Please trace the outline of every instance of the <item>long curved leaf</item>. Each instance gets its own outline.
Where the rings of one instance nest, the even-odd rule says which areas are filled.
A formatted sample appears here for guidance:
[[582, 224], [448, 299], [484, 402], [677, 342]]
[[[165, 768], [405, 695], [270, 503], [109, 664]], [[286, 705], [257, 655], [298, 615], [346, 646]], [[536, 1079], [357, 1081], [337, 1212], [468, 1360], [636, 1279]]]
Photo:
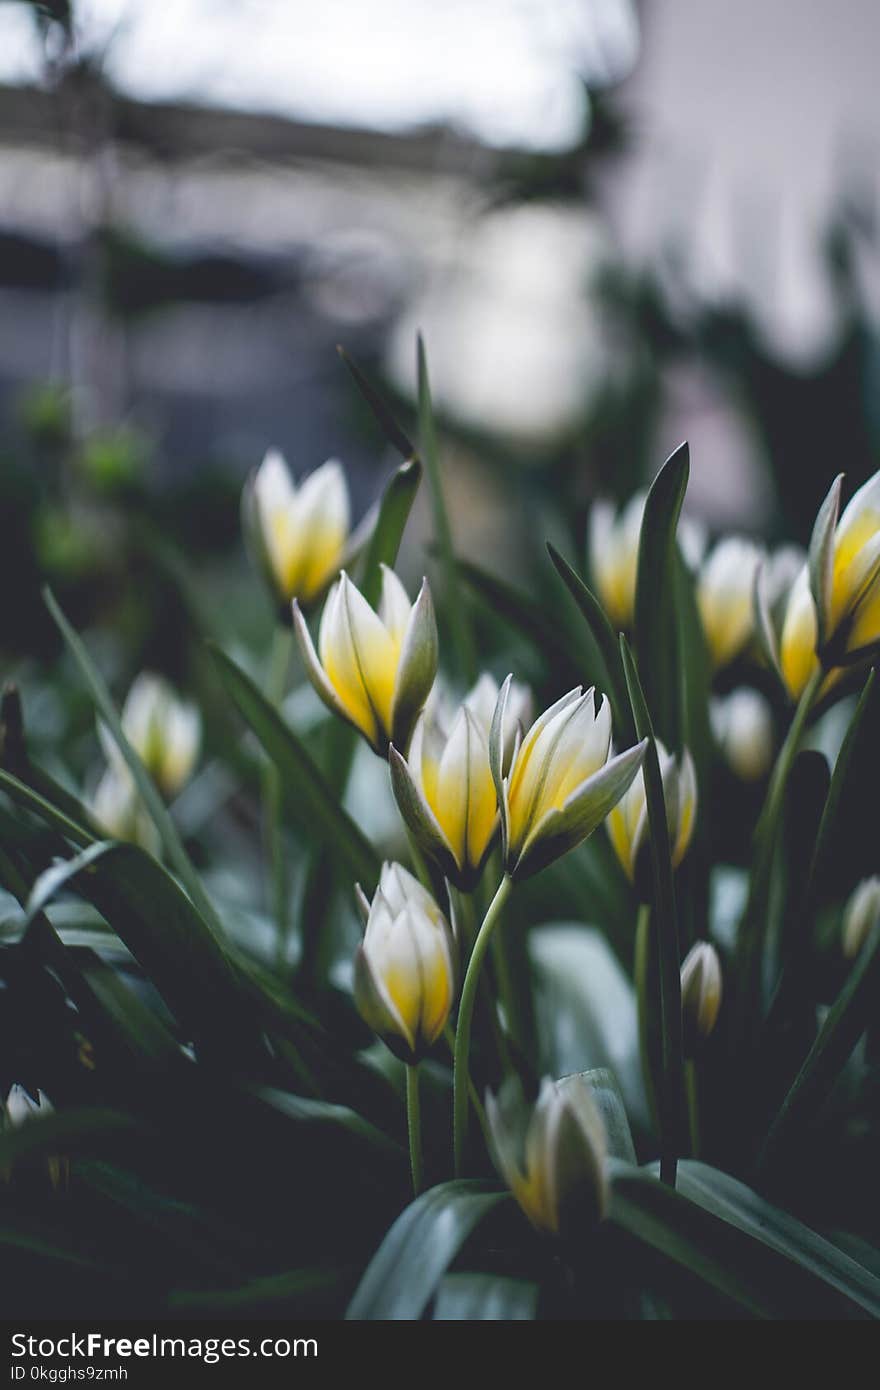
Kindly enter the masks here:
[[364, 556], [361, 589], [369, 604], [375, 607], [381, 594], [381, 564], [391, 568], [395, 565], [403, 533], [421, 482], [422, 466], [418, 458], [412, 457], [399, 466], [385, 488], [380, 505], [378, 517]]
[[456, 1180], [433, 1188], [416, 1199], [394, 1223], [369, 1265], [345, 1315], [352, 1320], [416, 1320], [421, 1317], [440, 1281], [464, 1243], [478, 1224], [509, 1195], [486, 1183], [472, 1180]]
[[223, 650], [209, 643], [209, 648], [224, 686], [243, 717], [277, 767], [286, 786], [297, 791], [296, 797], [288, 797], [285, 803], [296, 817], [300, 828], [311, 835], [318, 835], [327, 845], [332, 845], [354, 879], [370, 885], [378, 879], [380, 864], [376, 851], [338, 801], [325, 777], [293, 730], [288, 726], [251, 680]]
[[462, 1272], [448, 1275], [441, 1281], [434, 1306], [433, 1321], [533, 1320], [536, 1316], [540, 1288], [533, 1282], [495, 1274]]
[[551, 542], [547, 542], [547, 550], [557, 571], [584, 618], [601, 655], [608, 681], [608, 694], [611, 704], [616, 734], [624, 747], [636, 741], [618, 639], [600, 603], [589, 588]]

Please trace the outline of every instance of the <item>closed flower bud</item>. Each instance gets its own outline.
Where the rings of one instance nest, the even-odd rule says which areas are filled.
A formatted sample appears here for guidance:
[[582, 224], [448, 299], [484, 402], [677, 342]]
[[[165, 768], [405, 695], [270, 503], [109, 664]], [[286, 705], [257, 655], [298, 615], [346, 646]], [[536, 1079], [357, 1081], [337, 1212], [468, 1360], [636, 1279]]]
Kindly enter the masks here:
[[577, 1074], [558, 1081], [544, 1078], [535, 1105], [527, 1107], [517, 1082], [506, 1083], [497, 1097], [487, 1093], [486, 1110], [496, 1165], [527, 1218], [537, 1230], [555, 1235], [578, 1235], [603, 1216], [607, 1205], [606, 1140], [604, 1124], [587, 1083]]
[[688, 953], [681, 967], [681, 985], [684, 1055], [693, 1059], [714, 1029], [720, 1009], [722, 996], [722, 978], [720, 962], [715, 948], [709, 942], [701, 941], [695, 944]]
[[[638, 551], [647, 493], [637, 492], [617, 515], [611, 502], [601, 499], [592, 504], [588, 525], [589, 564], [593, 585], [613, 625], [620, 629], [630, 629], [633, 624], [638, 563]], [[679, 524], [678, 536], [684, 558], [693, 569], [699, 564], [705, 544], [705, 538], [701, 527], [689, 518], [682, 517]]]
[[713, 664], [717, 669], [725, 666], [741, 653], [753, 636], [754, 628], [753, 592], [756, 572], [761, 559], [761, 551], [752, 541], [739, 537], [728, 537], [718, 543], [701, 567], [697, 585], [697, 599], [705, 636]]
[[366, 920], [365, 935], [355, 959], [354, 1001], [363, 1019], [402, 1061], [416, 1063], [442, 1034], [456, 995], [457, 951], [452, 929], [432, 896], [398, 863], [385, 863], [372, 904], [357, 891]]
[[157, 858], [161, 850], [160, 837], [127, 767], [111, 763], [104, 772], [91, 800], [91, 808], [95, 821], [110, 837], [138, 845]]
[[489, 740], [490, 761], [499, 805], [505, 870], [514, 880], [530, 876], [590, 836], [630, 786], [643, 761], [647, 741], [611, 758], [611, 717], [609, 703], [603, 697], [597, 710], [593, 688], [585, 693], [578, 686], [539, 716], [519, 745], [505, 774], [503, 759], [503, 737], [510, 676], [501, 688]]
[[772, 714], [768, 701], [756, 690], [742, 686], [724, 697], [712, 699], [710, 707], [711, 723], [715, 738], [726, 761], [738, 778], [747, 781], [758, 781], [768, 772], [773, 759], [774, 747], [774, 727]]
[[853, 892], [848, 901], [844, 911], [842, 941], [843, 955], [849, 960], [853, 960], [859, 954], [867, 939], [880, 920], [880, 877], [874, 876], [861, 882]]
[[[627, 791], [608, 815], [607, 826], [612, 845], [622, 866], [630, 880], [640, 886], [649, 880], [650, 868], [648, 855], [649, 839], [647, 800], [643, 769], [640, 768]], [[657, 749], [662, 779], [672, 864], [677, 867], [686, 853], [692, 836], [696, 814], [697, 794], [695, 769], [689, 752], [686, 748], [677, 762], [658, 739]]]
[[281, 453], [271, 449], [247, 482], [242, 499], [242, 516], [246, 543], [256, 563], [280, 604], [286, 607], [295, 596], [304, 606], [319, 598], [344, 564], [350, 528], [349, 496], [344, 471], [337, 461], [329, 460], [296, 485]]
[[382, 589], [378, 612], [374, 611], [344, 571], [329, 593], [322, 614], [316, 652], [297, 600], [293, 604], [294, 625], [309, 678], [325, 705], [360, 731], [377, 753], [386, 754], [390, 743], [405, 754], [416, 720], [433, 686], [438, 664], [438, 635], [428, 582], [423, 581], [417, 600], [412, 605], [398, 577], [387, 567], [382, 565]]
[[[191, 703], [181, 700], [167, 681], [157, 675], [145, 671], [134, 680], [124, 703], [121, 716], [123, 732], [163, 795], [170, 798], [177, 794], [191, 775], [198, 756], [201, 734], [201, 721], [198, 711]], [[128, 770], [115, 743], [103, 725], [99, 725], [99, 734], [110, 765], [127, 774]]]

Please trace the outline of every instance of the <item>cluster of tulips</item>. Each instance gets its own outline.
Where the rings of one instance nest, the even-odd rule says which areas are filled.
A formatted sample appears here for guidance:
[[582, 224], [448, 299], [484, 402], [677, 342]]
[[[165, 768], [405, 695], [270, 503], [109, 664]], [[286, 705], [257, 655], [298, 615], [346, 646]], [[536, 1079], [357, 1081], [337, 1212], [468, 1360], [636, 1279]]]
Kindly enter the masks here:
[[[406, 1065], [412, 1174], [416, 1192], [422, 1177], [418, 1069], [426, 1054], [444, 1037], [454, 1056], [453, 1150], [456, 1174], [466, 1170], [469, 1114], [476, 1112], [500, 1172], [533, 1225], [559, 1232], [571, 1207], [601, 1215], [605, 1200], [604, 1127], [588, 1086], [576, 1077], [544, 1081], [533, 1107], [510, 1085], [481, 1101], [471, 1083], [468, 1053], [481, 968], [513, 888], [580, 844], [604, 823], [615, 854], [642, 902], [650, 896], [651, 835], [645, 765], [650, 747], [659, 765], [671, 865], [678, 868], [693, 838], [699, 796], [694, 761], [686, 747], [675, 757], [651, 736], [617, 747], [610, 700], [594, 689], [573, 688], [534, 719], [530, 691], [510, 676], [500, 685], [486, 672], [456, 707], [438, 681], [438, 633], [429, 584], [424, 580], [413, 603], [393, 569], [383, 566], [379, 602], [373, 607], [347, 573], [370, 534], [371, 517], [353, 531], [345, 475], [339, 463], [329, 460], [297, 486], [280, 454], [272, 450], [246, 484], [242, 506], [246, 542], [286, 626], [294, 630], [307, 676], [326, 708], [357, 731], [387, 766], [395, 800], [408, 835], [414, 873], [399, 863], [385, 863], [372, 901], [355, 888], [365, 932], [354, 963], [354, 1001], [369, 1026]], [[682, 558], [692, 572], [708, 661], [715, 673], [744, 658], [771, 668], [796, 708], [791, 730], [798, 734], [814, 706], [852, 668], [870, 660], [880, 640], [880, 481], [879, 474], [858, 490], [840, 517], [840, 478], [819, 512], [808, 556], [789, 546], [769, 555], [745, 537], [724, 538], [707, 554], [701, 529], [685, 517], [678, 528]], [[144, 674], [134, 685], [123, 708], [122, 728], [161, 792], [171, 799], [190, 776], [199, 752], [199, 715], [158, 678]], [[589, 530], [589, 575], [613, 629], [632, 631], [645, 494], [638, 494], [619, 514], [605, 501], [593, 504]], [[760, 691], [743, 686], [711, 700], [711, 724], [718, 749], [743, 780], [763, 779], [774, 761], [774, 720]], [[713, 945], [699, 940], [680, 967], [684, 1056], [694, 1056], [715, 1026], [722, 999], [721, 966]], [[108, 832], [156, 851], [153, 828], [112, 740], [105, 740], [109, 764], [92, 801], [95, 818]], [[880, 880], [859, 886], [845, 914], [843, 951], [854, 959], [880, 915]], [[489, 906], [477, 927], [474, 904], [479, 898]], [[315, 641], [308, 621], [321, 608]]]

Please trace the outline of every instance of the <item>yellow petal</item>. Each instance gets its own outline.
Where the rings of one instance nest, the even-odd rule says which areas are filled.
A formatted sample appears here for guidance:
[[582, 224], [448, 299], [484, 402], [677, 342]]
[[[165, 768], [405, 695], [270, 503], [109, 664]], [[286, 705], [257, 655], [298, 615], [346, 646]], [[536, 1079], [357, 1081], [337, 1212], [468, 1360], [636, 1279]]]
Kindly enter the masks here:
[[798, 699], [818, 664], [815, 650], [818, 634], [815, 606], [810, 592], [808, 570], [804, 567], [793, 586], [789, 598], [780, 641], [780, 665], [787, 689], [793, 699]]

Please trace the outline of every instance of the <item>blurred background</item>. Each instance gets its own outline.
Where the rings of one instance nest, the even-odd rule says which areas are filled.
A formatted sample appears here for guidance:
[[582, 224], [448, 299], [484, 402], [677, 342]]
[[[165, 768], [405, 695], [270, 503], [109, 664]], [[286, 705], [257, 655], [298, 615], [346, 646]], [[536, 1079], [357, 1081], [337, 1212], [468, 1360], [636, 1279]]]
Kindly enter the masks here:
[[[632, 0], [446, 0], [323, 0], [186, 0], [164, 7], [131, 0], [0, 0], [0, 654], [13, 675], [58, 651], [39, 588], [48, 579], [75, 623], [121, 634], [126, 671], [148, 664], [187, 681], [194, 625], [263, 651], [272, 611], [243, 555], [237, 510], [242, 481], [271, 444], [283, 449], [297, 475], [336, 455], [347, 467], [358, 513], [372, 502], [394, 462], [334, 350], [342, 342], [412, 423], [416, 329], [423, 331], [443, 430], [445, 474], [459, 551], [522, 583], [546, 569], [546, 534], [583, 558], [587, 507], [596, 494], [625, 498], [685, 436], [691, 443], [690, 509], [714, 532], [731, 529], [804, 541], [830, 476], [844, 468], [853, 486], [877, 466], [880, 438], [877, 221], [879, 117], [874, 59], [880, 19], [871, 0], [636, 3]], [[410, 534], [409, 577], [425, 568], [426, 510]]]

